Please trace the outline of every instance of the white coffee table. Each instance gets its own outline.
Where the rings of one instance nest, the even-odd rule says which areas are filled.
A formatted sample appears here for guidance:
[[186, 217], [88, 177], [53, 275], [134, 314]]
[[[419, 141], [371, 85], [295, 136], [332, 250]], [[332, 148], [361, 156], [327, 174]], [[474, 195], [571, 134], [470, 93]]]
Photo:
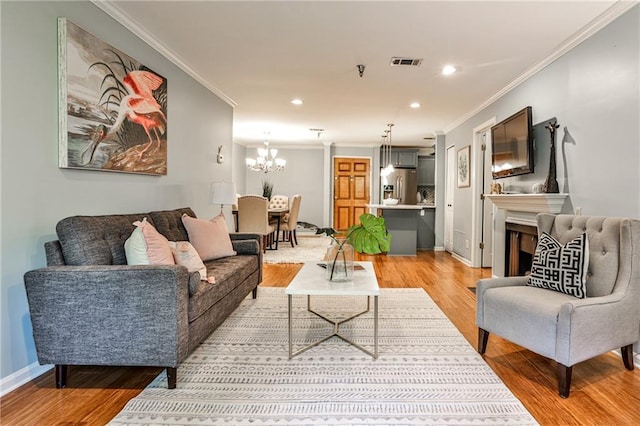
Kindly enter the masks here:
[[[306, 262], [285, 291], [288, 296], [288, 327], [289, 349], [289, 359], [335, 336], [341, 339], [377, 359], [378, 355], [378, 302], [379, 288], [372, 262], [355, 262], [356, 265], [361, 265], [363, 269], [354, 269], [353, 280], [348, 282], [330, 282], [325, 277], [325, 269], [317, 265], [325, 262]], [[293, 295], [307, 295], [307, 310], [333, 325], [333, 333], [295, 352], [293, 350], [292, 327], [292, 299]], [[311, 309], [311, 299], [312, 295], [323, 296], [367, 296], [367, 306], [365, 310], [340, 321], [334, 321]], [[373, 352], [354, 342], [341, 334], [339, 330], [339, 325], [370, 311], [370, 297], [374, 297], [374, 337], [373, 341], [374, 347]]]

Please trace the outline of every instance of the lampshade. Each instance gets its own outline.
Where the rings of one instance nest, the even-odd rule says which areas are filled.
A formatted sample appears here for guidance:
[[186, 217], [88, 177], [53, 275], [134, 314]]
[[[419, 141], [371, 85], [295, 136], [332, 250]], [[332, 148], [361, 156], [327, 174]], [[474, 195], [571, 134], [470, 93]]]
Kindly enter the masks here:
[[237, 200], [236, 197], [236, 193], [235, 184], [228, 182], [214, 182], [211, 184], [210, 199], [210, 204], [218, 204], [222, 206], [235, 204]]

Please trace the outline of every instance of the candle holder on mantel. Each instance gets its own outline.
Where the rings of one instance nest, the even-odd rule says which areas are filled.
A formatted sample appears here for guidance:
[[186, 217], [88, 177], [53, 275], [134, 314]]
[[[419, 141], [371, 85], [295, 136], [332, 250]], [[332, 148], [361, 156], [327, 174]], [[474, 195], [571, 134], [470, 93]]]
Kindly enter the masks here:
[[551, 148], [550, 149], [550, 159], [548, 175], [544, 184], [544, 193], [559, 193], [559, 186], [556, 177], [556, 157], [555, 136], [556, 130], [559, 126], [556, 120], [549, 122], [550, 123], [544, 127], [550, 131]]

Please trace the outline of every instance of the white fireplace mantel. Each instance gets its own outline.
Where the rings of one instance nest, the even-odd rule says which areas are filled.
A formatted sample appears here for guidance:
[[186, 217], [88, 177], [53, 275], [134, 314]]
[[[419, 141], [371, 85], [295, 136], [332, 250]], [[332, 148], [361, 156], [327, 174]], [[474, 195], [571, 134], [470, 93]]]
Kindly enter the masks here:
[[540, 194], [485, 194], [484, 196], [492, 201], [497, 208], [510, 211], [528, 212], [535, 213], [552, 213], [556, 214], [561, 212], [564, 203], [569, 194], [559, 194], [544, 193]]

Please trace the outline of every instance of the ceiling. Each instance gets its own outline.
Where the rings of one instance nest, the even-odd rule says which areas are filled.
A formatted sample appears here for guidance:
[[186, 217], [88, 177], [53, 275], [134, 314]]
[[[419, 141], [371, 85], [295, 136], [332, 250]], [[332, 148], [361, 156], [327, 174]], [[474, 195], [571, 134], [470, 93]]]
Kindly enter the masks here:
[[[273, 146], [316, 145], [330, 142], [341, 146], [379, 145], [387, 125], [393, 122], [392, 143], [396, 146], [432, 146], [434, 134], [449, 130], [535, 70], [540, 68], [600, 26], [620, 3], [615, 1], [575, 1], [373, 1], [281, 1], [277, 2], [213, 1], [114, 1], [97, 4], [192, 75], [205, 86], [234, 106], [234, 141], [247, 146], [261, 145], [266, 136]], [[422, 58], [421, 66], [390, 67], [391, 57]], [[453, 64], [459, 70], [451, 76], [443, 76], [440, 71], [445, 64]], [[293, 98], [303, 99], [303, 105], [290, 104]], [[358, 64], [366, 65], [362, 76], [358, 74]], [[420, 102], [421, 108], [411, 109], [410, 102]]]

